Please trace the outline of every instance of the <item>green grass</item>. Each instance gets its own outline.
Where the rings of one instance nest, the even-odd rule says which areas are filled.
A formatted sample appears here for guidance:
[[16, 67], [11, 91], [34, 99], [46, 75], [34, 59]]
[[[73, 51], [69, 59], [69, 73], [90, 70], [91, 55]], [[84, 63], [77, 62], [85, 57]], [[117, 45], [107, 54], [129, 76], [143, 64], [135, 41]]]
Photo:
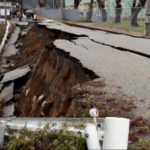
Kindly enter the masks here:
[[112, 19], [110, 19], [110, 22], [105, 22], [97, 24], [100, 26], [111, 28], [118, 29], [126, 31], [133, 32], [144, 33], [145, 22], [144, 18], [143, 20], [138, 20], [139, 27], [131, 27], [130, 24], [130, 20], [128, 19], [129, 20], [125, 19], [121, 21], [123, 22], [119, 23], [114, 23], [114, 20]]
[[0, 44], [5, 33], [5, 27], [6, 29], [5, 24], [0, 24]]

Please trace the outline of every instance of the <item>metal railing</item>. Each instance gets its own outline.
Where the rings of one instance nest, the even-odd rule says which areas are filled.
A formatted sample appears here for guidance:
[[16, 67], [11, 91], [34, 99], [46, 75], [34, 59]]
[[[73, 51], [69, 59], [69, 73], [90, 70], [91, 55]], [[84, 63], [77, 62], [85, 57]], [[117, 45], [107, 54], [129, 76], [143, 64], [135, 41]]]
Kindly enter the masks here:
[[[63, 123], [67, 124], [68, 131], [71, 131], [75, 133], [75, 136], [79, 136], [79, 132], [81, 136], [86, 139], [87, 146], [89, 150], [93, 150], [97, 149], [101, 150], [101, 148], [104, 149], [127, 149], [128, 145], [129, 124], [130, 123], [129, 119], [110, 117], [108, 117], [104, 119], [98, 118], [97, 120], [96, 117], [98, 117], [98, 110], [94, 108], [90, 110], [90, 116], [94, 118], [93, 119], [87, 118], [81, 119], [83, 118], [1, 118], [0, 121], [0, 145], [3, 145], [4, 141], [4, 136], [10, 136], [8, 132], [7, 131], [7, 127], [15, 132], [14, 136], [19, 137], [19, 132], [22, 128], [26, 128], [31, 131], [34, 132], [40, 129], [43, 129], [47, 124], [53, 126], [50, 126], [50, 130], [53, 131], [60, 130], [62, 126]], [[75, 128], [75, 125], [81, 125], [81, 123], [84, 127], [83, 129], [79, 129]], [[103, 141], [103, 145], [100, 144], [100, 141]], [[51, 125], [55, 123], [55, 126]]]

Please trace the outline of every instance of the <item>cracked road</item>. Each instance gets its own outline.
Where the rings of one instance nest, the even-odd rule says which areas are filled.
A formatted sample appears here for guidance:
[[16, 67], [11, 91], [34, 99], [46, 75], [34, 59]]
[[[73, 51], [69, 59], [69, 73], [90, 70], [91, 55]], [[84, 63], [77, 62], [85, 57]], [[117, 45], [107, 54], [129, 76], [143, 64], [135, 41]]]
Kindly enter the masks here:
[[[127, 96], [127, 97], [136, 99], [136, 104], [138, 108], [138, 111], [136, 111], [136, 115], [145, 115], [143, 116], [148, 117], [147, 115], [148, 107], [150, 107], [150, 59], [148, 58], [150, 55], [150, 43], [149, 39], [137, 38], [132, 37], [125, 35], [108, 33], [100, 31], [95, 31], [81, 28], [73, 27], [60, 23], [55, 22], [53, 23], [47, 23], [43, 22], [38, 24], [46, 27], [50, 30], [57, 30], [79, 36], [77, 39], [69, 41], [70, 40], [57, 40], [53, 43], [56, 47], [66, 52], [69, 52], [71, 56], [79, 60], [82, 65], [86, 68], [93, 71], [96, 75], [105, 80], [106, 84], [106, 90], [110, 92], [117, 92], [119, 86], [121, 90], [121, 97]], [[126, 50], [128, 51], [122, 51], [121, 49]], [[142, 103], [141, 100], [146, 100]], [[88, 37], [82, 37], [83, 35]], [[147, 55], [145, 57], [141, 55]]]

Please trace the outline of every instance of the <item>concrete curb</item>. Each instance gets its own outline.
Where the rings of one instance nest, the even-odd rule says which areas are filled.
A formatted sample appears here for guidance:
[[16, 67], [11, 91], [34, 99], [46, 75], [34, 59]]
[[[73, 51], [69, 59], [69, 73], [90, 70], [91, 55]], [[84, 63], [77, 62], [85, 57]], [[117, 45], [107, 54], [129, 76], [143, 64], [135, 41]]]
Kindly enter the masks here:
[[72, 23], [64, 22], [63, 23], [68, 25], [82, 28], [86, 28], [92, 30], [98, 30], [103, 31], [114, 34], [120, 34], [130, 36], [136, 38], [142, 38], [149, 39], [149, 37], [143, 36], [137, 36], [139, 35], [135, 36], [137, 35], [132, 35], [127, 33], [123, 33], [119, 32], [121, 33], [113, 31], [112, 31], [105, 29], [95, 28], [97, 27], [93, 28], [95, 27], [91, 27], [83, 25], [76, 24]]
[[6, 41], [7, 41], [8, 33], [9, 35], [9, 30], [10, 26], [11, 26], [9, 22], [7, 20], [7, 25], [6, 30], [4, 36], [0, 45], [0, 55], [2, 52], [2, 50], [4, 46]]

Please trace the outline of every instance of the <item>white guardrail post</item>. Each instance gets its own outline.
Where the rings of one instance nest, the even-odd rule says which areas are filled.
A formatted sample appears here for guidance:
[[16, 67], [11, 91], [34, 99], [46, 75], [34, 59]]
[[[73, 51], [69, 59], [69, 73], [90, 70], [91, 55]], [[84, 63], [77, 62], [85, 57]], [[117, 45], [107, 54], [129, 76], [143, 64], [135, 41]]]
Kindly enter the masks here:
[[[101, 149], [105, 150], [112, 149], [112, 150], [117, 149], [121, 149], [126, 150], [128, 146], [128, 140], [130, 119], [111, 117], [107, 117], [103, 120], [102, 118], [95, 119], [97, 118], [99, 114], [98, 109], [94, 108], [92, 109], [91, 109], [89, 113], [91, 117], [93, 117], [93, 123], [89, 123], [92, 122], [91, 118], [85, 118], [83, 119], [79, 118], [73, 119], [75, 118], [68, 118], [65, 122], [65, 118], [24, 118], [6, 118], [6, 120], [2, 118], [0, 122], [0, 145], [3, 145], [4, 139], [4, 135], [10, 136], [9, 135], [6, 130], [6, 125], [11, 129], [17, 130], [16, 133], [16, 137], [19, 132], [18, 131], [25, 127], [32, 131], [33, 132], [37, 130], [38, 129], [43, 129], [46, 124], [49, 123], [46, 121], [50, 121], [52, 123], [56, 123], [57, 125], [56, 127], [52, 127], [51, 130], [56, 129], [54, 130], [60, 129], [62, 123], [66, 123], [70, 126], [68, 126], [68, 130], [74, 132], [77, 137], [79, 132], [81, 133], [82, 137], [86, 139], [88, 149], [91, 150], [101, 150]], [[75, 125], [83, 123], [85, 124], [84, 129], [77, 129], [73, 126]], [[103, 146], [100, 145], [100, 141], [103, 141]], [[102, 123], [97, 125], [97, 121], [98, 119], [98, 123]], [[41, 125], [39, 127], [39, 121]]]
[[101, 148], [99, 140], [98, 132], [97, 128], [97, 124], [96, 117], [98, 117], [99, 114], [97, 109], [96, 108], [92, 108], [94, 109], [91, 109], [89, 113], [92, 118], [93, 116], [93, 124], [86, 124], [84, 129], [85, 139], [86, 137], [87, 146], [89, 150], [101, 150]]
[[119, 118], [111, 117], [107, 117], [106, 119], [105, 117], [104, 129], [104, 131], [105, 129], [104, 134], [103, 149], [105, 150], [112, 149], [119, 149], [117, 150], [121, 149], [126, 150], [128, 146], [128, 142], [129, 128], [130, 121], [129, 119]]

